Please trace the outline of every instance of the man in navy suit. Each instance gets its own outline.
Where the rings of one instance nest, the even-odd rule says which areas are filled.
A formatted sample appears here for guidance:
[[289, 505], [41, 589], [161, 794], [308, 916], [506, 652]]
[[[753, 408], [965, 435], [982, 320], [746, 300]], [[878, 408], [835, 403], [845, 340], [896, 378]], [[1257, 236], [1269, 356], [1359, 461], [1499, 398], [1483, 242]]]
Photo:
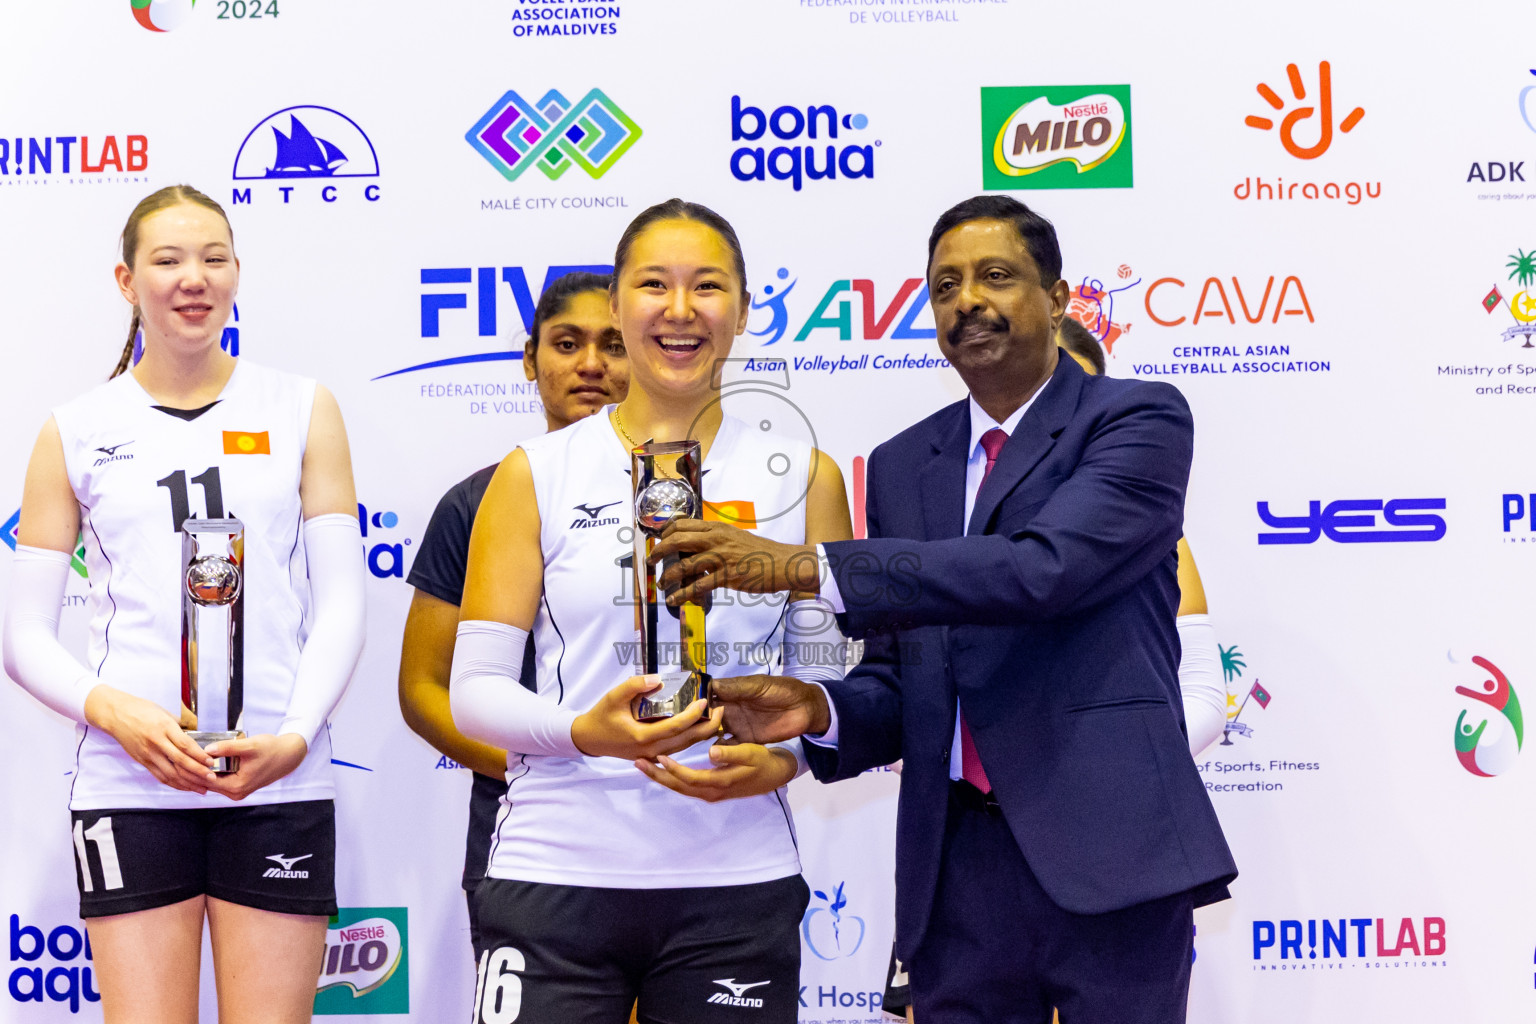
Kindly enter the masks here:
[[866, 636], [865, 657], [845, 679], [824, 685], [765, 675], [714, 683], [731, 733], [764, 743], [802, 733], [816, 777], [831, 782], [904, 758], [897, 841], [897, 953], [908, 967], [917, 1021], [1049, 1022], [1053, 1005], [1064, 1023], [1184, 1021], [1191, 960], [1193, 908], [1223, 898], [1237, 871], [1185, 741], [1178, 681], [1176, 546], [1192, 452], [1192, 418], [1180, 393], [1168, 384], [1090, 376], [1058, 353], [1053, 332], [1069, 301], [1055, 233], [1050, 223], [1011, 198], [982, 195], [941, 215], [930, 237], [928, 276], [940, 347], [971, 393], [879, 446], [868, 460], [867, 539], [825, 544], [822, 549], [780, 545], [721, 524], [677, 523], [655, 555], [685, 555], [663, 580], [673, 602], [711, 588], [821, 592], [849, 634]]

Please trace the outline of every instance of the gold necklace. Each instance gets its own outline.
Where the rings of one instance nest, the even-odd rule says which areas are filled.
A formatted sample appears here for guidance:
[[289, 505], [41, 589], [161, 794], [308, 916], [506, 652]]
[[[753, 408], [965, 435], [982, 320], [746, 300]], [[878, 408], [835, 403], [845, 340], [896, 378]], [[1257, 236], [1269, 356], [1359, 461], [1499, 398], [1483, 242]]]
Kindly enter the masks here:
[[632, 451], [639, 446], [628, 433], [624, 427], [620, 413], [620, 407], [616, 405], [612, 417], [613, 423], [627, 443]]

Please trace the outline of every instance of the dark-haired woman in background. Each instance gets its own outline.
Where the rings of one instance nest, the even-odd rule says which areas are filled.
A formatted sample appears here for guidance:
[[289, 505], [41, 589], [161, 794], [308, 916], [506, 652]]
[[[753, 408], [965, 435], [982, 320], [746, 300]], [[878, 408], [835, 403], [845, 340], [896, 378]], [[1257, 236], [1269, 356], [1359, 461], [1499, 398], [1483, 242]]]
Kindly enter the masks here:
[[[235, 360], [218, 342], [235, 300], [239, 270], [228, 220], [216, 202], [186, 186], [173, 186], [141, 200], [127, 221], [116, 279], [134, 317], [114, 378], [55, 410], [38, 438], [27, 473], [4, 638], [6, 671], [39, 700], [80, 725], [71, 799], [77, 877], [107, 1024], [195, 1024], [204, 918], [212, 939], [220, 1020], [228, 1024], [292, 1024], [310, 1019], [329, 915], [335, 913], [335, 826], [327, 719], [341, 697], [362, 647], [364, 601], [355, 495], [344, 424], [334, 398], [312, 380]], [[199, 747], [184, 731], [188, 713], [181, 694], [182, 521], [227, 517], [244, 524], [244, 737]], [[84, 665], [59, 644], [56, 625], [71, 554], [82, 531], [91, 586], [89, 662]], [[214, 757], [239, 757], [237, 772], [214, 775]], [[143, 327], [143, 357], [129, 369], [138, 328]]]
[[[462, 733], [508, 750], [508, 788], [477, 902], [481, 943], [475, 1010], [482, 1018], [605, 1024], [622, 1019], [636, 1000], [638, 1021], [736, 1021], [746, 1007], [757, 1021], [792, 1022], [798, 1010], [799, 922], [807, 902], [784, 787], [801, 769], [798, 745], [713, 745], [719, 721], [700, 700], [673, 720], [637, 723], [630, 704], [655, 686], [654, 677], [633, 676], [636, 607], [615, 563], [630, 552], [630, 450], [648, 440], [701, 442], [707, 500], [732, 504], [738, 526], [783, 541], [806, 544], [852, 536], [841, 476], [831, 461], [809, 446], [744, 424], [721, 409], [718, 367], [745, 326], [750, 304], [741, 247], [730, 225], [707, 208], [674, 200], [646, 210], [627, 229], [617, 247], [612, 303], [628, 355], [631, 384], [626, 400], [569, 428], [529, 440], [504, 460], [484, 495], [473, 533], [450, 688], [454, 718]], [[826, 670], [796, 664], [796, 629], [823, 618], [795, 605], [717, 595], [708, 617], [709, 646], [729, 659], [710, 668], [728, 676], [758, 670], [743, 652], [765, 645], [785, 658], [785, 671], [808, 678]], [[518, 685], [529, 631], [537, 642], [536, 694]], [[606, 509], [618, 525], [575, 529], [580, 507]], [[787, 459], [788, 471], [775, 477], [769, 458]]]

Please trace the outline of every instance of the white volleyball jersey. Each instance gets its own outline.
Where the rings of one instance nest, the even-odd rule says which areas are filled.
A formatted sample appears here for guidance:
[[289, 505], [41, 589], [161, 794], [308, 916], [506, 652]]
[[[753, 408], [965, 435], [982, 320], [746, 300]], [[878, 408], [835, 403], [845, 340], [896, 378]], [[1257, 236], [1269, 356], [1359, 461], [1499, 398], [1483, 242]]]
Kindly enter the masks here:
[[[153, 701], [176, 717], [181, 709], [181, 522], [185, 517], [241, 519], [244, 527], [244, 707], [241, 728], [248, 735], [276, 732], [286, 712], [307, 627], [308, 591], [299, 485], [315, 389], [314, 381], [240, 360], [218, 400], [194, 419], [162, 410], [127, 372], [55, 410], [69, 481], [80, 506], [89, 582], [90, 630], [88, 664], [102, 682]], [[103, 730], [81, 725], [76, 772], [71, 791], [71, 809], [229, 807], [227, 797], [178, 791], [158, 782]], [[329, 733], [323, 729], [296, 771], [246, 797], [245, 804], [332, 798]], [[203, 730], [221, 730], [225, 724], [202, 722]]]
[[[711, 804], [675, 793], [650, 780], [628, 761], [604, 757], [564, 757], [509, 754], [508, 790], [500, 808], [487, 874], [491, 877], [559, 884], [622, 888], [671, 888], [756, 883], [797, 874], [800, 869], [791, 816], [785, 791]], [[603, 412], [523, 443], [532, 471], [540, 519], [544, 567], [543, 591], [534, 626], [538, 695], [583, 713], [623, 680], [638, 673], [636, 611], [631, 570], [620, 562], [632, 552], [631, 456]], [[812, 449], [803, 443], [757, 431], [727, 414], [703, 465], [702, 494], [707, 505], [755, 532], [786, 543], [804, 542], [804, 499]], [[763, 652], [779, 655], [784, 637], [785, 594], [763, 596], [717, 591], [705, 621], [711, 674], [724, 677], [763, 672]], [[672, 756], [691, 768], [708, 768], [710, 740]], [[680, 638], [677, 620], [662, 611], [659, 634], [675, 645]]]

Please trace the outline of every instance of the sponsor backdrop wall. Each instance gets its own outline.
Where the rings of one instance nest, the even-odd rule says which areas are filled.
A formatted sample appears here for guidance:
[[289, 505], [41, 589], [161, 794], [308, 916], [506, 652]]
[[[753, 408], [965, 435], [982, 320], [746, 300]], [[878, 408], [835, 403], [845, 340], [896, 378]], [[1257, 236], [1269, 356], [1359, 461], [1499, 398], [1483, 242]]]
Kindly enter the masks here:
[[[242, 292], [224, 342], [244, 357], [315, 375], [339, 396], [352, 439], [370, 579], [368, 648], [335, 725], [340, 901], [316, 1012], [426, 1021], [465, 1019], [474, 978], [458, 882], [469, 777], [404, 728], [394, 690], [413, 550], [442, 491], [544, 426], [517, 355], [538, 291], [564, 268], [606, 265], [622, 226], [646, 205], [676, 194], [715, 206], [741, 230], [755, 301], [730, 380], [771, 386], [780, 429], [812, 434], [857, 486], [873, 445], [965, 393], [938, 353], [923, 275], [926, 232], [941, 209], [984, 188], [1017, 196], [1056, 221], [1077, 316], [1104, 340], [1111, 374], [1172, 381], [1193, 405], [1199, 434], [1186, 525], [1208, 591], [1232, 702], [1227, 737], [1197, 758], [1243, 871], [1232, 900], [1197, 913], [1192, 1021], [1524, 1020], [1535, 1010], [1536, 890], [1528, 861], [1536, 768], [1524, 754], [1519, 695], [1536, 693], [1530, 578], [1536, 551], [1536, 476], [1527, 454], [1536, 391], [1536, 56], [1521, 36], [1526, 6], [1486, 0], [1464, 17], [1421, 19], [1378, 5], [1103, 4], [1072, 11], [1024, 0], [484, 0], [471, 4], [328, 4], [295, 0], [107, 0], [86, 6], [23, 5], [8, 13], [0, 81], [0, 279], [7, 320], [0, 451], [0, 518], [17, 509], [30, 443], [52, 407], [106, 376], [129, 317], [111, 282], [117, 232], [137, 198], [167, 183], [191, 182], [227, 206], [243, 263]], [[99, 1020], [100, 1007], [76, 909], [66, 799], [73, 759], [70, 726], [11, 686], [0, 689], [5, 1021]], [[874, 1021], [890, 945], [895, 773], [877, 772], [833, 788], [802, 780], [792, 788], [812, 901], [804, 923], [803, 1020]], [[83, 648], [84, 567], [64, 598], [67, 642]]]

